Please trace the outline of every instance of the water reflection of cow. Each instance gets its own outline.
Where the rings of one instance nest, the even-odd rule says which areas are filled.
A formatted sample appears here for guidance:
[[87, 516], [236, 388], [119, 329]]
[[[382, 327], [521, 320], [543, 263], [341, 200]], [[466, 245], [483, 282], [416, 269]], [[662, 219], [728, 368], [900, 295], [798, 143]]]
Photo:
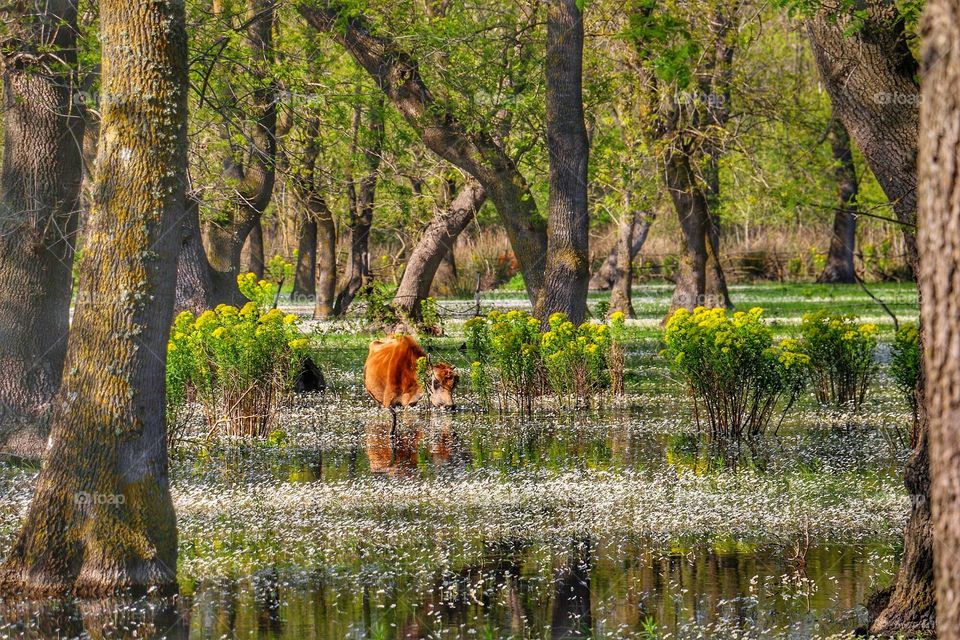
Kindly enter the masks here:
[[467, 453], [454, 432], [451, 418], [447, 416], [433, 417], [427, 423], [408, 414], [403, 414], [395, 425], [395, 419], [374, 418], [365, 427], [365, 449], [372, 473], [405, 478], [416, 477], [419, 473], [421, 448], [425, 445], [425, 452], [433, 466], [462, 466], [466, 464]]
[[[370, 345], [364, 368], [364, 384], [367, 391], [376, 402], [392, 412], [394, 428], [396, 424], [396, 409], [415, 405], [423, 398], [424, 390], [418, 379], [417, 363], [422, 358], [428, 358], [426, 353], [412, 337], [404, 335], [393, 335], [386, 339], [373, 341]], [[429, 403], [434, 407], [449, 409], [455, 408], [453, 393], [459, 379], [453, 367], [446, 363], [428, 363]]]

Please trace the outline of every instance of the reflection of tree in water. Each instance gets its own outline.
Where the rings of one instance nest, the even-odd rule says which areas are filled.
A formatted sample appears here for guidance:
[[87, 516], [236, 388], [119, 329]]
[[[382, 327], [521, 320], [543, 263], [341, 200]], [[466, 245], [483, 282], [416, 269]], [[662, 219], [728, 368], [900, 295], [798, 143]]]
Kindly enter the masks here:
[[555, 589], [551, 623], [551, 639], [591, 637], [592, 633], [591, 592], [591, 574], [593, 567], [593, 545], [591, 539], [579, 539], [571, 542], [566, 562], [555, 573]]
[[275, 569], [270, 569], [259, 572], [253, 576], [254, 599], [257, 618], [257, 626], [260, 631], [271, 631], [278, 634], [282, 631], [280, 611], [279, 578]]
[[38, 639], [88, 637], [95, 640], [106, 639], [186, 640], [189, 635], [189, 606], [182, 606], [175, 597], [155, 598], [151, 597], [131, 598], [114, 597], [94, 600], [55, 600], [26, 601], [0, 604], [0, 637], [14, 637], [29, 640]]

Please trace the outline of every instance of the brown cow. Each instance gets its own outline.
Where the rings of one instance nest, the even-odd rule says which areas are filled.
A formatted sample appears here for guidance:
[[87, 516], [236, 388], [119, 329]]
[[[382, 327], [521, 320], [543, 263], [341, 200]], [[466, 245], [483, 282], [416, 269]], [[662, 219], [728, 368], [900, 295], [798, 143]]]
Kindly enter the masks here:
[[[412, 337], [404, 335], [394, 335], [386, 339], [373, 341], [370, 345], [368, 355], [364, 367], [364, 383], [367, 390], [374, 399], [384, 407], [391, 409], [415, 405], [423, 396], [423, 390], [417, 378], [417, 361], [427, 355]], [[452, 366], [444, 362], [430, 366], [432, 373], [430, 383], [429, 397], [432, 407], [454, 408], [453, 393], [459, 378]]]

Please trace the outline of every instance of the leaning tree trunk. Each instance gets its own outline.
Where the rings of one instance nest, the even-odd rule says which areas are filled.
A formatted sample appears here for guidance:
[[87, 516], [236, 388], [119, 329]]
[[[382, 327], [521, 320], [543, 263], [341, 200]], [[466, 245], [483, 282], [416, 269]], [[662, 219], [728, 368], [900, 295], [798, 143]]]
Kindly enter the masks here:
[[430, 222], [414, 248], [406, 264], [401, 281], [394, 298], [393, 305], [401, 314], [415, 321], [422, 320], [421, 302], [429, 296], [433, 280], [445, 255], [451, 251], [456, 240], [476, 214], [485, 201], [486, 194], [482, 186], [473, 182], [468, 182], [450, 204], [449, 208], [438, 213]]
[[[960, 357], [956, 348], [960, 340], [960, 181], [957, 164], [960, 153], [960, 45], [960, 5], [952, 0], [928, 0], [923, 21], [923, 84], [918, 165], [918, 247], [920, 255], [921, 322], [926, 389], [925, 402], [929, 452], [932, 519], [936, 614], [936, 632], [939, 638], [950, 640], [960, 638], [960, 469], [957, 464], [960, 454]], [[933, 604], [925, 591], [925, 600], [918, 609], [928, 612]], [[927, 616], [923, 630], [933, 632], [932, 616]]]
[[830, 133], [832, 152], [835, 165], [834, 172], [838, 193], [838, 202], [834, 217], [833, 230], [825, 267], [817, 281], [823, 283], [852, 283], [856, 282], [854, 263], [854, 252], [855, 248], [858, 183], [849, 137], [841, 122], [835, 119], [831, 122]]
[[165, 358], [173, 303], [178, 247], [177, 219], [183, 209], [187, 141], [186, 132], [188, 78], [184, 4], [178, 0], [143, 2], [100, 0], [102, 67], [101, 135], [88, 245], [80, 265], [79, 300], [70, 334], [63, 382], [54, 402], [51, 432], [31, 506], [0, 574], [5, 593], [32, 596], [70, 593], [85, 596], [155, 587], [176, 590], [177, 526], [169, 489], [165, 426]]
[[[731, 305], [719, 261], [708, 235], [710, 220], [706, 198], [692, 171], [689, 158], [685, 150], [672, 147], [667, 152], [665, 163], [665, 182], [678, 216], [684, 240], [684, 247], [680, 258], [677, 276], [669, 314], [681, 307], [689, 309], [699, 306], [729, 308]], [[721, 277], [716, 277], [718, 271]]]
[[[358, 186], [353, 184], [349, 185], [350, 219], [350, 247], [346, 272], [334, 305], [334, 315], [341, 316], [346, 312], [353, 300], [370, 279], [369, 260], [369, 240], [373, 217], [377, 183], [384, 139], [384, 106], [382, 97], [369, 109], [367, 136], [370, 144], [364, 145], [363, 153], [366, 165], [366, 172]], [[354, 120], [354, 147], [359, 144], [358, 139], [360, 135], [360, 110], [358, 105]]]
[[855, 17], [853, 11], [826, 5], [806, 22], [809, 38], [820, 74], [831, 100], [833, 111], [862, 153], [891, 204], [902, 229], [908, 253], [908, 265], [914, 269], [916, 258], [914, 228], [916, 213], [916, 162], [920, 99], [917, 63], [910, 49], [907, 32], [898, 6], [884, 0], [867, 0]]
[[549, 214], [547, 234], [548, 243], [544, 282], [534, 309], [535, 314], [545, 326], [551, 314], [562, 311], [575, 324], [582, 322], [587, 312], [586, 298], [589, 279], [589, 221], [587, 201], [587, 169], [589, 146], [584, 119], [582, 95], [583, 17], [577, 0], [551, 0], [548, 5], [547, 27], [546, 84], [546, 129], [549, 158]]
[[12, 42], [5, 43], [3, 88], [4, 110], [3, 170], [0, 179], [0, 371], [0, 444], [23, 455], [38, 456], [46, 436], [53, 397], [59, 387], [65, 354], [72, 286], [72, 269], [82, 167], [80, 142], [83, 138], [84, 119], [72, 99], [75, 86], [77, 6], [74, 0], [54, 0], [44, 3], [25, 3], [36, 14], [17, 15]]
[[488, 130], [469, 131], [442, 102], [435, 99], [420, 74], [417, 62], [391, 38], [374, 32], [367, 18], [347, 3], [325, 0], [320, 3], [300, 3], [296, 9], [313, 28], [331, 34], [369, 74], [430, 150], [472, 176], [482, 185], [498, 212], [521, 268], [530, 301], [536, 303], [543, 282], [547, 243], [544, 223], [528, 184], [514, 161]]
[[[618, 224], [618, 239], [600, 267], [591, 278], [589, 288], [597, 290], [609, 290], [614, 286], [618, 259], [618, 252], [620, 245], [620, 234], [624, 229]], [[641, 250], [649, 234], [649, 230], [656, 214], [652, 212], [629, 212], [632, 223], [630, 230], [630, 259], [632, 263]]]

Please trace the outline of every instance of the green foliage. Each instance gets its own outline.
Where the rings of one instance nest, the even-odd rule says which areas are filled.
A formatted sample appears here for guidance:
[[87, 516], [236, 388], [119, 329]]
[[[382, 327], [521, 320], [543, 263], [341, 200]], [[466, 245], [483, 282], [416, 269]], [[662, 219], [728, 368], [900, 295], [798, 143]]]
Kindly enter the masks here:
[[576, 399], [577, 403], [588, 401], [599, 391], [609, 387], [610, 381], [607, 369], [607, 358], [613, 341], [608, 325], [589, 322], [577, 326], [568, 320], [566, 314], [556, 313], [549, 318], [549, 330], [541, 335], [540, 351], [549, 387], [559, 395]]
[[803, 315], [800, 329], [801, 339], [798, 346], [810, 359], [813, 385], [819, 403], [857, 411], [862, 404], [870, 382], [877, 369], [874, 353], [876, 348], [878, 328], [873, 324], [857, 324], [855, 316], [834, 314], [825, 310]]
[[779, 401], [786, 400], [786, 411], [802, 389], [808, 374], [810, 358], [797, 350], [797, 345], [788, 339], [775, 346], [771, 331], [762, 318], [763, 309], [757, 308], [728, 315], [725, 309], [708, 309], [699, 307], [691, 311], [680, 308], [667, 321], [664, 336], [666, 347], [662, 353], [672, 369], [693, 390], [695, 414], [699, 424], [701, 404], [705, 409], [711, 436], [734, 441], [763, 434], [770, 424]]
[[422, 331], [430, 335], [439, 335], [443, 333], [443, 320], [436, 299], [432, 297], [428, 297], [420, 302], [421, 312], [421, 321], [420, 326]]
[[357, 300], [364, 303], [364, 320], [368, 326], [379, 327], [390, 327], [396, 325], [399, 320], [396, 310], [393, 306], [393, 300], [397, 287], [384, 283], [375, 281], [363, 288], [357, 296]]
[[889, 372], [891, 376], [907, 401], [915, 416], [918, 410], [915, 391], [922, 364], [919, 341], [919, 333], [918, 326], [914, 323], [904, 323], [896, 333], [892, 348]]
[[191, 399], [198, 401], [212, 430], [219, 429], [229, 435], [264, 437], [269, 434], [279, 396], [290, 389], [303, 358], [310, 352], [310, 341], [298, 328], [298, 317], [273, 309], [268, 310], [259, 302], [269, 290], [271, 285], [249, 280], [252, 274], [245, 274], [237, 279], [246, 283], [241, 289], [256, 297], [241, 308], [223, 304], [196, 317], [189, 310], [179, 314], [174, 322], [168, 347], [166, 378], [168, 422], [176, 423], [179, 411]]
[[496, 396], [501, 411], [514, 407], [522, 411], [531, 411], [534, 398], [549, 390], [567, 403], [577, 406], [587, 406], [603, 391], [612, 388], [622, 393], [623, 367], [622, 349], [616, 338], [623, 328], [623, 313], [614, 313], [608, 324], [586, 322], [576, 327], [563, 313], [557, 313], [549, 317], [549, 329], [541, 334], [539, 320], [522, 311], [514, 310], [506, 313], [493, 311], [485, 317], [472, 318], [465, 326], [467, 350], [472, 359], [470, 375], [471, 383], [482, 403], [488, 404], [492, 395]]
[[492, 311], [485, 317], [472, 318], [465, 326], [468, 351], [474, 362], [491, 369], [501, 412], [513, 405], [520, 411], [531, 411], [534, 397], [540, 392], [540, 342], [539, 321], [525, 312], [514, 310], [505, 313]]

